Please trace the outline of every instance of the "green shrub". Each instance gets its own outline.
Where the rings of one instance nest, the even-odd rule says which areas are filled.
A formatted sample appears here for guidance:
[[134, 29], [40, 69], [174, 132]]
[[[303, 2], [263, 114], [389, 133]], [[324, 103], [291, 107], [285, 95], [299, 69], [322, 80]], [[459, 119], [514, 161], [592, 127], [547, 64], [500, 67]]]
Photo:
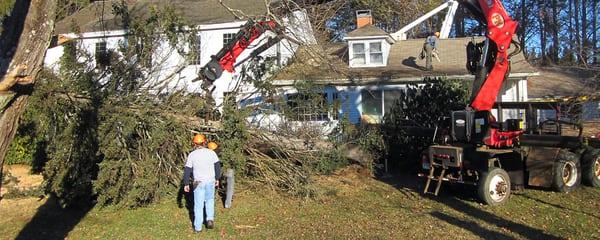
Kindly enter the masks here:
[[337, 146], [332, 149], [328, 149], [327, 151], [318, 151], [317, 156], [309, 160], [307, 160], [308, 164], [308, 172], [312, 173], [328, 175], [341, 168], [348, 166], [349, 162], [345, 154], [344, 149]]
[[[381, 165], [381, 163], [387, 156], [387, 148], [383, 137], [383, 133], [379, 125], [354, 125], [350, 123], [347, 116], [343, 116], [339, 123], [329, 136], [329, 138], [333, 143], [337, 149], [348, 144], [357, 145], [364, 155], [360, 163], [364, 167], [373, 173], [377, 170], [375, 165]], [[346, 165], [339, 165], [339, 168], [346, 166], [351, 163], [346, 160]]]
[[444, 125], [444, 118], [450, 115], [451, 111], [464, 109], [467, 103], [468, 91], [464, 82], [437, 78], [432, 79], [426, 78], [423, 85], [411, 85], [401, 95], [392, 107], [389, 113], [384, 116], [383, 126], [383, 135], [388, 152], [388, 158], [392, 166], [403, 169], [408, 169], [415, 168], [419, 164], [421, 154], [432, 142], [432, 137], [421, 137], [408, 135], [402, 128], [409, 121], [421, 127], [428, 128], [440, 127]]
[[9, 147], [6, 157], [5, 163], [8, 165], [16, 164], [20, 164], [31, 165], [32, 161], [34, 157], [36, 148], [35, 145], [36, 145], [31, 136], [26, 135], [16, 134], [14, 138]]
[[0, 22], [7, 16], [9, 16], [11, 12], [15, 2], [15, 0], [0, 0]]
[[44, 154], [43, 154], [45, 143], [43, 134], [39, 132], [33, 119], [34, 114], [31, 111], [32, 108], [28, 108], [21, 118], [21, 122], [13, 140], [9, 146], [5, 162], [7, 165], [16, 164], [23, 164], [32, 166], [32, 172], [39, 173], [41, 170], [46, 159]]

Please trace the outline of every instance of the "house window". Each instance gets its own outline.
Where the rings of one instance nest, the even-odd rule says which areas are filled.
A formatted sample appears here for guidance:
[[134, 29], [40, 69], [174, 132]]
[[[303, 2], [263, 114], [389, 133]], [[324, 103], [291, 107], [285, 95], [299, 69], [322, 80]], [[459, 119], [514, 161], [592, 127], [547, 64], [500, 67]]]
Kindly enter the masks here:
[[351, 44], [351, 58], [350, 65], [354, 67], [359, 67], [380, 66], [384, 65], [383, 42], [381, 41], [367, 41], [365, 42], [359, 42]]
[[357, 65], [364, 65], [366, 64], [365, 45], [364, 43], [354, 43], [356, 44], [352, 44], [353, 53], [353, 57], [352, 62]]
[[234, 33], [227, 33], [223, 34], [223, 46], [225, 46], [231, 42], [235, 37], [236, 34]]
[[192, 38], [190, 42], [189, 60], [191, 65], [200, 65], [201, 63], [201, 39], [200, 35], [197, 35]]
[[98, 66], [105, 66], [109, 65], [110, 59], [110, 55], [107, 49], [107, 43], [105, 42], [97, 42], [95, 45], [95, 56], [96, 62]]
[[327, 102], [327, 97], [326, 93], [297, 93], [293, 94], [287, 94], [287, 104], [290, 111], [288, 115], [289, 119], [293, 121], [329, 121], [329, 108]]
[[386, 114], [390, 113], [392, 108], [397, 100], [401, 97], [403, 90], [401, 89], [391, 89], [387, 90], [365, 90], [361, 91], [362, 103], [361, 101], [362, 109], [363, 121], [370, 123], [377, 123], [381, 121], [382, 117]]
[[373, 42], [369, 44], [370, 62], [372, 64], [383, 64], [383, 55], [381, 42]]
[[362, 103], [361, 101], [363, 120], [364, 120], [370, 123], [374, 123], [379, 122], [382, 115], [382, 90], [361, 90]]

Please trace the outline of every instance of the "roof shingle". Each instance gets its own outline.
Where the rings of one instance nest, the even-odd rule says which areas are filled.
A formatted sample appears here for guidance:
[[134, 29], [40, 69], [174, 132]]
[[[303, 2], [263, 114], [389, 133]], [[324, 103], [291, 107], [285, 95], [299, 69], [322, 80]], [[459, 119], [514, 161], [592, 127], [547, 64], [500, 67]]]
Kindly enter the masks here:
[[[361, 80], [365, 84], [370, 84], [374, 81], [380, 83], [419, 80], [426, 76], [445, 76], [457, 78], [472, 78], [466, 67], [467, 58], [466, 53], [466, 44], [473, 38], [457, 38], [453, 39], [441, 39], [438, 43], [439, 56], [441, 61], [434, 60], [433, 64], [434, 70], [430, 72], [424, 71], [425, 60], [418, 59], [425, 39], [414, 39], [395, 42], [391, 47], [388, 62], [385, 67], [349, 68], [348, 63], [347, 44], [338, 44], [327, 47], [327, 61], [316, 67], [312, 66], [307, 67], [298, 61], [282, 70], [276, 77], [277, 80], [297, 80], [301, 79], [322, 80], [332, 83], [350, 83], [354, 84]], [[538, 72], [525, 60], [524, 55], [520, 53], [512, 58], [511, 74], [533, 74]], [[480, 42], [484, 38], [475, 38]]]
[[[167, 7], [172, 7], [183, 19], [186, 23], [191, 25], [223, 23], [237, 21], [242, 21], [220, 4], [218, 0], [141, 0], [129, 5], [129, 11], [132, 18], [143, 18], [148, 17], [152, 7], [159, 9]], [[73, 23], [77, 26], [81, 32], [90, 32], [106, 30], [120, 30], [124, 28], [120, 17], [112, 13], [112, 4], [117, 1], [98, 1], [72, 15], [67, 17], [56, 24], [56, 32], [62, 34], [72, 32]], [[263, 16], [266, 12], [265, 0], [223, 0], [223, 3], [235, 10], [240, 10], [243, 14], [251, 17], [256, 16]]]
[[596, 73], [592, 70], [584, 69], [573, 67], [560, 67], [546, 67], [540, 68], [541, 74], [538, 76], [531, 77], [528, 82], [528, 89], [529, 97], [536, 99], [569, 97], [592, 94], [600, 91], [600, 83], [596, 78]]
[[380, 36], [385, 37], [389, 36], [389, 34], [383, 30], [373, 25], [368, 25], [357, 29], [347, 34], [348, 37], [361, 37]]

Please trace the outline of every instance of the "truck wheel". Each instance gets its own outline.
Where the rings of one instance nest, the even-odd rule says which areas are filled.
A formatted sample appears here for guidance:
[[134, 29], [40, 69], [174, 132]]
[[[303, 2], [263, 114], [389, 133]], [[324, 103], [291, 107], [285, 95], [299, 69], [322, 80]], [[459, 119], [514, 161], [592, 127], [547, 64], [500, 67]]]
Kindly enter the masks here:
[[554, 165], [553, 178], [553, 182], [552, 186], [556, 191], [564, 193], [568, 193], [576, 189], [580, 184], [582, 176], [581, 171], [581, 166], [579, 161], [579, 157], [573, 153], [563, 149], [559, 153], [556, 161]]
[[504, 170], [500, 168], [492, 168], [488, 171], [481, 172], [481, 174], [478, 185], [478, 194], [481, 199], [485, 204], [492, 205], [499, 205], [505, 203], [509, 198], [511, 191], [511, 186], [510, 179], [508, 173]]
[[586, 153], [582, 159], [583, 169], [583, 179], [589, 186], [596, 187], [600, 187], [600, 149], [594, 149], [596, 150], [591, 150]]

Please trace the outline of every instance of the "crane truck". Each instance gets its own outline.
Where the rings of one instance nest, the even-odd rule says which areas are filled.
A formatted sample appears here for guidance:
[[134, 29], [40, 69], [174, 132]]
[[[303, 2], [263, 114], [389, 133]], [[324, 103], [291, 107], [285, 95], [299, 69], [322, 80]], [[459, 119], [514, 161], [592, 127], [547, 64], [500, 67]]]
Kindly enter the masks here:
[[[491, 205], [499, 205], [508, 201], [512, 190], [528, 186], [551, 187], [560, 192], [570, 192], [576, 189], [582, 180], [594, 187], [600, 187], [600, 150], [587, 145], [581, 133], [581, 126], [558, 118], [544, 121], [538, 124], [538, 110], [550, 109], [560, 113], [560, 105], [554, 102], [530, 102], [496, 103], [497, 96], [510, 71], [510, 58], [520, 52], [519, 45], [513, 38], [518, 24], [509, 15], [500, 0], [460, 0], [460, 4], [468, 9], [479, 22], [486, 26], [486, 39], [479, 43], [470, 42], [467, 48], [468, 61], [467, 68], [475, 77], [470, 103], [465, 110], [455, 111], [450, 114], [449, 135], [441, 138], [440, 143], [430, 146], [422, 158], [422, 166], [427, 172], [419, 175], [426, 178], [424, 193], [430, 193], [431, 182], [438, 182], [431, 193], [438, 195], [442, 181], [476, 186], [479, 198], [485, 203]], [[503, 119], [503, 110], [510, 109], [523, 113], [525, 118], [498, 121], [492, 114], [492, 109], [497, 109], [499, 120]], [[567, 125], [580, 130], [578, 136], [563, 136], [560, 129]]]

